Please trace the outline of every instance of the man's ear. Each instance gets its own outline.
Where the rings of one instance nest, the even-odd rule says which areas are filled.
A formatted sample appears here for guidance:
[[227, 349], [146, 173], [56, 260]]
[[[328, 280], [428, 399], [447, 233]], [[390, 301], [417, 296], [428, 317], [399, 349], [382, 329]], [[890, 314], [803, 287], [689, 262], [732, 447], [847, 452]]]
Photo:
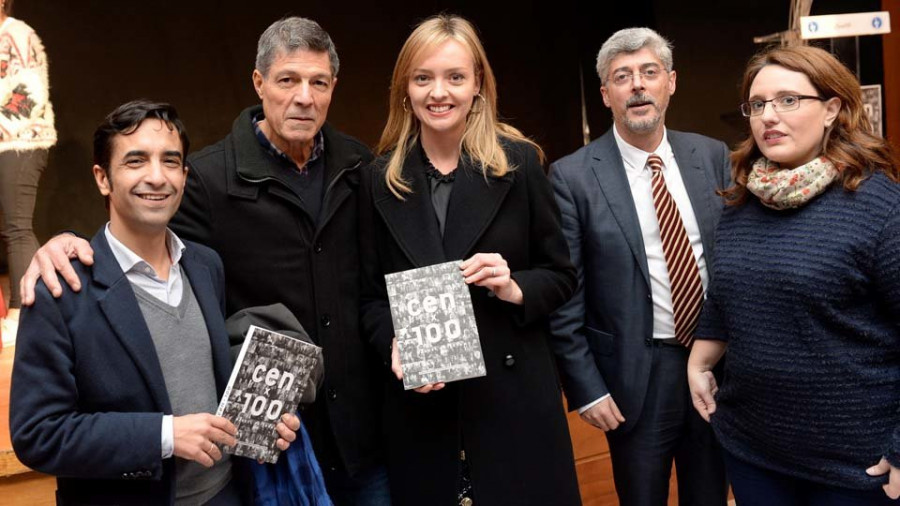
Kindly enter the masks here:
[[95, 181], [100, 192], [104, 196], [108, 196], [111, 192], [111, 184], [108, 177], [107, 173], [102, 167], [98, 165], [93, 165], [92, 171]]
[[255, 68], [252, 74], [252, 79], [255, 90], [259, 98], [262, 99], [262, 94], [261, 89], [263, 82], [264, 78], [260, 72]]
[[606, 86], [602, 85], [600, 89], [603, 100], [604, 105], [608, 108], [610, 108], [610, 102], [608, 98], [608, 91]]
[[184, 163], [183, 169], [184, 173], [184, 177], [182, 181], [182, 187], [181, 189], [183, 193], [185, 187], [186, 187], [187, 178], [189, 175], [189, 167], [187, 163]]

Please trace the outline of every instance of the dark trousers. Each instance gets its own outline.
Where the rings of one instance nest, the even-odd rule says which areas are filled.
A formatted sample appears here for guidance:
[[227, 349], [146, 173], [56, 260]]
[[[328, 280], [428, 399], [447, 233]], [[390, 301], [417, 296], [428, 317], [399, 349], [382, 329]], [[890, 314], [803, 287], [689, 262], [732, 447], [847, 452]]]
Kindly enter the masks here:
[[900, 504], [900, 500], [892, 500], [887, 497], [882, 489], [864, 491], [847, 489], [815, 483], [757, 467], [736, 458], [723, 451], [737, 506], [887, 506]]
[[667, 502], [672, 463], [676, 464], [679, 506], [724, 506], [727, 501], [727, 484], [721, 450], [710, 427], [696, 412], [692, 406], [686, 376], [686, 366], [689, 351], [684, 346], [654, 345], [649, 386], [643, 409], [635, 426], [626, 433], [611, 431], [607, 433], [617, 494], [622, 506], [665, 506]]
[[213, 498], [206, 502], [204, 506], [244, 506], [245, 502], [242, 498], [242, 496], [238, 489], [234, 479], [231, 479], [225, 487], [216, 494]]
[[47, 163], [48, 151], [44, 149], [17, 152], [9, 151], [0, 152], [0, 211], [3, 215], [2, 236], [7, 248], [11, 289], [9, 307], [19, 307], [21, 303], [19, 292], [19, 282], [38, 247], [38, 243], [32, 228], [33, 215], [39, 179]]
[[344, 470], [337, 468], [333, 470], [329, 469], [323, 471], [327, 490], [335, 506], [390, 506], [391, 502], [387, 470], [382, 464], [373, 468], [364, 470], [351, 477]]

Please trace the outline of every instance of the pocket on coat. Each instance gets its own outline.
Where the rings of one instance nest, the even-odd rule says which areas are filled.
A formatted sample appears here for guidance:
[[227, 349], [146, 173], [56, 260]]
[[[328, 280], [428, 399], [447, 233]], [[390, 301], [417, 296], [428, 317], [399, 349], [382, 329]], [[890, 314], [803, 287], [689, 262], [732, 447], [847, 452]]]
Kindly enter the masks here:
[[615, 349], [615, 339], [612, 334], [595, 329], [584, 325], [585, 334], [587, 338], [589, 346], [595, 354], [605, 356], [612, 355]]

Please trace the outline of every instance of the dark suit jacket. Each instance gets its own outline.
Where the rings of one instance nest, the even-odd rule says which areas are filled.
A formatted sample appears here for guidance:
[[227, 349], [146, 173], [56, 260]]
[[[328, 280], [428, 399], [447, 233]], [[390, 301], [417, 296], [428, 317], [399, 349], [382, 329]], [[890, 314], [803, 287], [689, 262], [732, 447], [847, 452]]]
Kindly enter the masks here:
[[571, 447], [548, 337], [547, 316], [569, 298], [576, 282], [559, 225], [559, 212], [533, 147], [514, 143], [505, 150], [511, 162], [519, 167], [502, 178], [487, 177], [462, 157], [451, 193], [443, 238], [432, 205], [421, 149], [413, 148], [402, 172], [414, 192], [401, 201], [390, 193], [384, 181], [384, 157], [363, 174], [360, 192], [363, 329], [386, 363], [384, 373], [387, 378], [391, 341], [394, 335], [383, 274], [469, 257], [478, 252], [502, 254], [524, 294], [524, 305], [517, 306], [499, 300], [481, 286], [470, 289], [487, 372], [487, 376], [448, 384], [443, 390], [426, 394], [403, 390], [402, 383], [391, 375], [387, 382], [384, 422], [393, 505], [456, 505], [460, 444], [464, 445], [478, 505], [580, 504]]
[[[58, 477], [57, 501], [61, 504], [168, 504], [174, 500], [174, 458], [161, 460], [161, 425], [163, 415], [173, 413], [155, 348], [130, 284], [113, 255], [102, 229], [91, 241], [95, 262], [92, 268], [75, 262], [74, 266], [83, 286], [79, 293], [71, 292], [64, 282], [64, 296], [55, 300], [44, 285], [39, 282], [35, 305], [23, 309], [18, 334], [10, 397], [10, 425], [13, 447], [19, 459], [29, 467]], [[195, 294], [209, 331], [218, 396], [223, 394], [232, 366], [224, 323], [224, 281], [221, 260], [211, 249], [187, 241], [181, 264]]]
[[[551, 179], [562, 214], [563, 231], [580, 281], [574, 297], [552, 317], [551, 323], [562, 380], [570, 409], [574, 410], [610, 393], [627, 421], [618, 431], [628, 431], [640, 417], [650, 377], [653, 323], [653, 308], [647, 260], [640, 226], [622, 159], [611, 129], [602, 137], [551, 165]], [[729, 185], [730, 175], [729, 150], [724, 143], [704, 136], [667, 130], [667, 135], [699, 225], [707, 266], [711, 265], [715, 230], [723, 204], [715, 192]]]

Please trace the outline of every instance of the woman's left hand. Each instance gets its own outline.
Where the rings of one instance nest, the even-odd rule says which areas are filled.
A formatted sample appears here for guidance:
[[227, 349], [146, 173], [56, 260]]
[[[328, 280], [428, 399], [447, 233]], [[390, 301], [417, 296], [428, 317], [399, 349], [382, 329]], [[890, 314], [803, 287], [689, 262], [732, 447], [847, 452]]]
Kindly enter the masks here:
[[523, 304], [523, 294], [519, 286], [511, 276], [511, 272], [505, 259], [499, 253], [477, 253], [462, 263], [460, 267], [466, 283], [484, 287], [490, 290], [501, 300], [518, 305]]
[[865, 470], [871, 476], [880, 476], [889, 473], [889, 482], [882, 487], [889, 498], [896, 499], [900, 496], [900, 469], [891, 465], [883, 456], [879, 463]]

